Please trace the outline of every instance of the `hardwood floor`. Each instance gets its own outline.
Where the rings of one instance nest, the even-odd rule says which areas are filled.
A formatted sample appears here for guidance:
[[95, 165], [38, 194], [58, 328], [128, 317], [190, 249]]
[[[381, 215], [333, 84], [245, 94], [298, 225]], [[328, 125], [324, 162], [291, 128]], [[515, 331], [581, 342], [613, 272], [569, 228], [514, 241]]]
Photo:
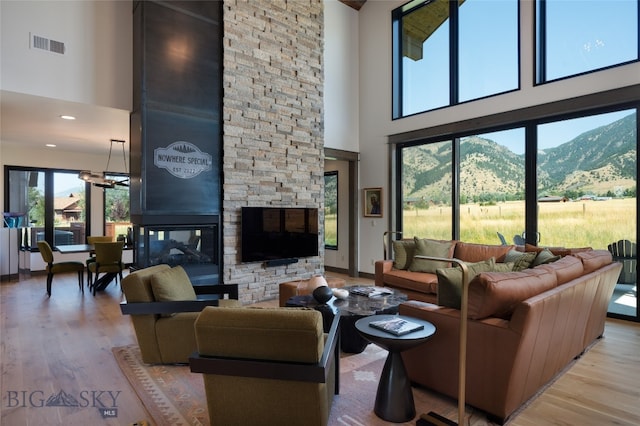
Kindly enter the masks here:
[[[128, 425], [150, 417], [120, 371], [111, 352], [111, 347], [137, 343], [129, 318], [120, 314], [119, 304], [122, 299], [120, 287], [113, 284], [94, 297], [88, 292], [79, 293], [76, 274], [55, 275], [50, 299], [45, 293], [45, 276], [21, 277], [21, 281], [5, 282], [0, 285], [1, 339], [1, 367], [0, 386], [2, 397], [0, 424], [9, 426], [28, 425]], [[608, 319], [604, 338], [516, 418], [508, 424], [515, 426], [563, 425], [640, 425], [640, 324]], [[76, 398], [79, 407], [53, 407], [45, 405], [48, 398], [63, 392]], [[101, 404], [109, 408], [116, 407], [118, 412], [106, 413], [115, 416], [104, 418], [98, 408]], [[260, 304], [274, 306], [277, 301], [268, 301]], [[362, 279], [347, 279], [351, 282], [371, 281]], [[328, 276], [340, 276], [329, 272]]]

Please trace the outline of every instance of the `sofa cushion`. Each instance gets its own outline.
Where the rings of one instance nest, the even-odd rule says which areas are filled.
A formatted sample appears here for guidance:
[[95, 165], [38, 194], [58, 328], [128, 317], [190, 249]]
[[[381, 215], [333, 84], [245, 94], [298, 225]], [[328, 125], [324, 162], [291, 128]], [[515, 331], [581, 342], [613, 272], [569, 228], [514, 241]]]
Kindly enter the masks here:
[[[436, 272], [438, 279], [438, 297], [437, 301], [438, 305], [459, 309], [461, 305], [462, 283], [462, 271], [459, 267], [455, 266], [450, 268], [438, 268]], [[496, 261], [492, 258], [491, 259], [474, 263], [466, 263], [468, 270], [469, 280], [472, 280], [478, 273], [492, 271]]]
[[151, 277], [156, 274], [162, 271], [169, 270], [170, 266], [166, 264], [159, 264], [132, 272], [123, 278], [121, 285], [124, 293], [128, 302], [153, 302], [155, 300], [151, 286]]
[[[444, 241], [428, 239], [421, 239], [416, 237], [414, 238], [416, 246], [415, 256], [421, 255], [445, 258], [449, 258], [452, 256], [455, 245], [455, 241]], [[418, 259], [414, 257], [409, 269], [411, 272], [424, 272], [435, 273], [437, 268], [445, 268], [450, 266], [451, 263], [424, 259]]]
[[539, 251], [536, 256], [531, 265], [532, 268], [539, 265], [546, 264], [554, 262], [558, 260], [563, 256], [559, 255], [556, 255], [548, 249], [544, 249]]
[[535, 269], [543, 269], [551, 271], [556, 274], [557, 285], [561, 285], [581, 276], [584, 272], [583, 264], [579, 258], [569, 255], [551, 263], [538, 265]]
[[393, 248], [394, 268], [404, 270], [408, 269], [411, 264], [416, 249], [416, 245], [415, 240], [411, 239], [412, 240], [394, 240], [392, 243]]
[[504, 258], [509, 251], [516, 247], [513, 245], [490, 245], [471, 243], [457, 242], [455, 246], [454, 257], [462, 261], [474, 263], [489, 259], [493, 257], [496, 262], [504, 262]]
[[581, 260], [583, 264], [585, 274], [592, 272], [608, 264], [612, 263], [612, 257], [611, 253], [607, 250], [590, 250], [592, 251], [579, 252], [574, 254], [574, 256]]
[[173, 301], [196, 300], [197, 297], [190, 280], [185, 270], [180, 265], [172, 268], [161, 271], [151, 276], [151, 287], [156, 301]]
[[438, 281], [435, 273], [421, 273], [394, 269], [384, 274], [384, 283], [401, 290], [406, 289], [428, 294], [436, 294]]
[[492, 316], [503, 318], [509, 318], [513, 312], [517, 304], [535, 295], [556, 287], [557, 281], [555, 273], [542, 269], [527, 269], [523, 271], [499, 273], [495, 272], [485, 272], [478, 275], [469, 283], [468, 317], [475, 320], [486, 318]]
[[529, 268], [536, 257], [538, 253], [534, 252], [522, 252], [514, 249], [511, 250], [505, 255], [504, 262], [514, 262], [512, 271], [520, 271]]

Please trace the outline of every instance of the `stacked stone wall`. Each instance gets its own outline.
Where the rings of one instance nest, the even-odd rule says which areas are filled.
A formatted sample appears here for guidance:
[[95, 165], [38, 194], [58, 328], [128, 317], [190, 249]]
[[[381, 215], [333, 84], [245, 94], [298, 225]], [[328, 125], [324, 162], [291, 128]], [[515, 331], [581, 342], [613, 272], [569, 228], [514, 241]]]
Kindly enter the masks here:
[[[278, 297], [278, 283], [290, 280], [306, 278], [323, 272], [324, 165], [323, 114], [323, 4], [321, 0], [224, 1], [223, 81], [223, 264], [222, 273], [223, 283], [239, 283], [242, 302], [249, 303]], [[240, 215], [242, 206], [319, 207], [320, 235], [320, 256], [300, 259], [291, 265], [268, 267], [263, 263], [241, 263]]]

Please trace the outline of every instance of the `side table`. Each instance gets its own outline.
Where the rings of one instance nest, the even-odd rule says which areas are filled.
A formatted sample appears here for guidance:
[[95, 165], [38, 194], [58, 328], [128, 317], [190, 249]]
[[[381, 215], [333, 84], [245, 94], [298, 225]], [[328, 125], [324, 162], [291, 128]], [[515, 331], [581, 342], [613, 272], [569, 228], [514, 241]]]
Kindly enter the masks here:
[[[412, 348], [424, 342], [434, 334], [436, 329], [432, 323], [412, 317], [393, 315], [375, 315], [359, 319], [355, 324], [357, 331], [365, 338], [389, 352], [382, 372], [377, 391], [374, 411], [378, 417], [391, 422], [399, 423], [409, 421], [415, 417], [416, 411], [411, 387], [401, 355], [402, 351]], [[398, 318], [422, 325], [425, 328], [399, 336], [375, 328], [368, 325], [373, 321], [377, 321]]]

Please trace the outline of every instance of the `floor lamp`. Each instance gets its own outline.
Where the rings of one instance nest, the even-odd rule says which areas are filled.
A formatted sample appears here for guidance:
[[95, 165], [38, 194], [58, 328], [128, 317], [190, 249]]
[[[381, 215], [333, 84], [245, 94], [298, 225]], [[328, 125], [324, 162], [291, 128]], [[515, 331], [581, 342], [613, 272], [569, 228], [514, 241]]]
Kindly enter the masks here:
[[461, 305], [460, 312], [459, 362], [458, 369], [459, 374], [458, 407], [458, 423], [454, 422], [447, 418], [434, 412], [430, 412], [426, 414], [422, 414], [417, 422], [417, 426], [427, 426], [429, 425], [442, 426], [463, 425], [465, 418], [466, 371], [467, 322], [469, 274], [467, 266], [464, 262], [454, 258], [450, 259], [417, 255], [413, 258], [421, 258], [425, 259], [449, 262], [458, 265], [462, 271]]

